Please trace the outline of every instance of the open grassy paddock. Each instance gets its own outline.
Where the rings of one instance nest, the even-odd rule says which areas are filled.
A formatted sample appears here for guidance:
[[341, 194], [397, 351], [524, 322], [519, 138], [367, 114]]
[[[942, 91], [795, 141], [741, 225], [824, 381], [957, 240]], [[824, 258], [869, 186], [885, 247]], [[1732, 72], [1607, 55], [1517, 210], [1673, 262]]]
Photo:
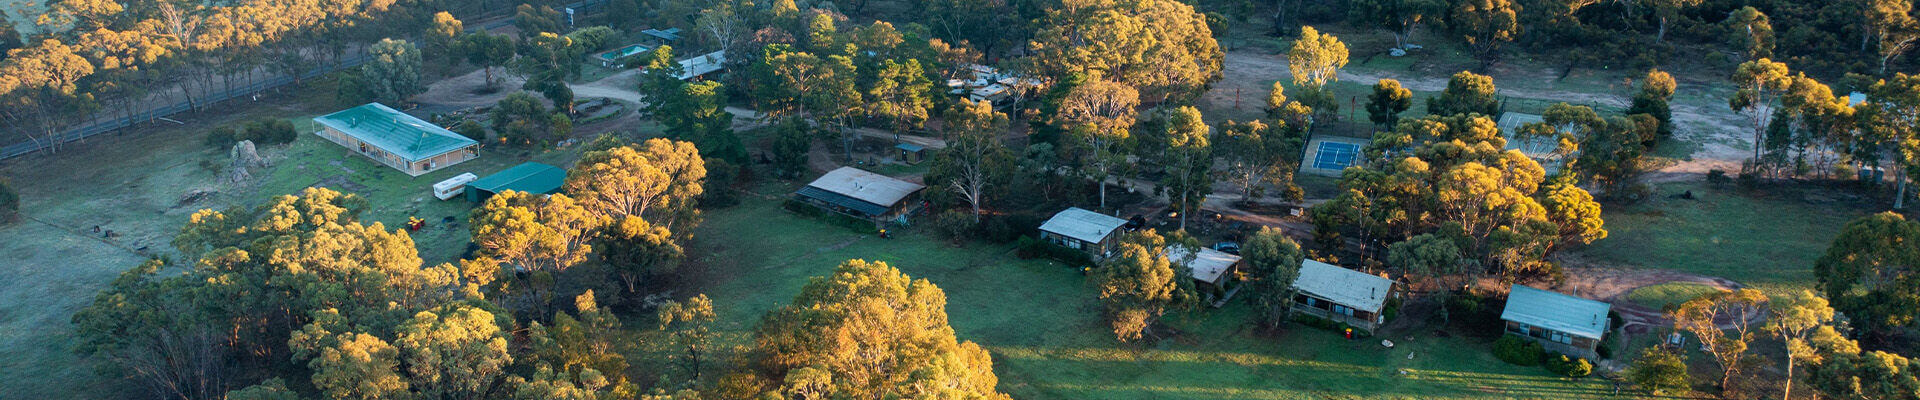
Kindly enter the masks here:
[[[1625, 205], [1605, 204], [1603, 214], [1610, 237], [1596, 242], [1582, 251], [1585, 256], [1609, 266], [1666, 269], [1730, 279], [1778, 296], [1788, 290], [1811, 289], [1814, 282], [1813, 265], [1848, 221], [1883, 209], [1867, 204], [1880, 204], [1878, 195], [1847, 190], [1778, 188], [1749, 191], [1729, 186], [1722, 188], [1695, 182], [1656, 185], [1652, 197], [1639, 204]], [[1673, 197], [1689, 190], [1698, 198], [1690, 200]], [[1854, 201], [1834, 200], [1844, 196], [1862, 196], [1866, 200]]]

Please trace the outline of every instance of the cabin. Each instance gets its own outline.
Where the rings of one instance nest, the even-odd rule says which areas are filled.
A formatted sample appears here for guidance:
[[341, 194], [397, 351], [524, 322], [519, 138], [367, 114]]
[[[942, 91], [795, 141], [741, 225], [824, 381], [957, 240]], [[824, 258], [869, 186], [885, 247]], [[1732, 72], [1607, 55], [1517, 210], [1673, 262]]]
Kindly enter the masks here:
[[472, 202], [479, 203], [496, 194], [508, 191], [515, 191], [536, 194], [550, 194], [558, 192], [564, 184], [567, 174], [565, 170], [551, 165], [534, 162], [527, 162], [465, 184], [467, 199]]
[[1163, 253], [1171, 263], [1185, 266], [1190, 270], [1197, 289], [1206, 294], [1208, 303], [1219, 304], [1232, 293], [1230, 286], [1233, 282], [1233, 276], [1243, 260], [1240, 256], [1201, 246], [1195, 251], [1181, 245], [1171, 245], [1166, 247]]
[[658, 43], [665, 44], [674, 42], [680, 40], [682, 30], [679, 28], [669, 28], [664, 30], [656, 29], [647, 29], [640, 31], [641, 34], [654, 38]]
[[321, 128], [315, 134], [382, 164], [413, 176], [418, 176], [473, 159], [478, 157], [478, 142], [449, 130], [375, 102], [317, 117], [313, 119]]
[[1341, 323], [1370, 332], [1385, 323], [1384, 309], [1393, 289], [1393, 282], [1389, 279], [1313, 260], [1305, 260], [1292, 287], [1296, 292], [1291, 312], [1305, 314]]
[[722, 70], [726, 61], [725, 51], [721, 50], [690, 58], [679, 60], [682, 71], [677, 78], [684, 81], [710, 79], [710, 75]]
[[920, 145], [902, 142], [895, 145], [895, 149], [899, 150], [898, 158], [902, 163], [911, 164], [917, 164], [925, 159], [925, 147]]
[[1075, 207], [1071, 207], [1054, 215], [1039, 227], [1041, 239], [1060, 246], [1084, 251], [1096, 258], [1102, 258], [1110, 255], [1119, 236], [1114, 233], [1127, 224], [1126, 220]]
[[634, 43], [611, 50], [594, 54], [594, 58], [600, 61], [601, 65], [605, 67], [618, 69], [627, 67], [626, 64], [632, 60], [634, 56], [650, 52], [653, 48], [644, 44]]
[[1532, 339], [1540, 343], [1548, 350], [1592, 359], [1597, 357], [1595, 349], [1602, 340], [1609, 328], [1610, 304], [1522, 285], [1514, 284], [1501, 317], [1504, 322], [1506, 333]]
[[893, 178], [852, 167], [841, 167], [822, 176], [794, 193], [794, 199], [825, 210], [880, 222], [884, 221], [907, 222], [907, 216], [919, 208], [919, 194], [926, 186]]

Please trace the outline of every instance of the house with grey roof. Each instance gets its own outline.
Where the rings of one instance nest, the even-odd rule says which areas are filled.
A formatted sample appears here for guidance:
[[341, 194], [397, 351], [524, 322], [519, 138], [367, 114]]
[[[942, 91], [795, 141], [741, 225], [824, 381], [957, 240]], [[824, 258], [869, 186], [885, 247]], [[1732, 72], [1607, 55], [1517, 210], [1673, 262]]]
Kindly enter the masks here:
[[1386, 278], [1313, 260], [1305, 260], [1292, 287], [1296, 291], [1292, 312], [1310, 315], [1342, 323], [1371, 332], [1385, 322], [1384, 312], [1393, 290], [1393, 282]]
[[1085, 251], [1097, 258], [1110, 255], [1118, 236], [1114, 233], [1127, 223], [1126, 220], [1075, 207], [1071, 207], [1054, 215], [1039, 227], [1042, 239], [1057, 245]]
[[1610, 326], [1610, 304], [1522, 285], [1514, 284], [1501, 317], [1505, 324], [1505, 332], [1539, 341], [1547, 350], [1590, 358], [1596, 357], [1595, 349], [1605, 336]]
[[893, 178], [852, 167], [841, 167], [822, 176], [795, 192], [795, 199], [829, 211], [877, 221], [893, 220], [904, 223], [918, 201], [918, 195], [926, 186]]
[[375, 161], [415, 177], [478, 157], [478, 142], [449, 130], [398, 111], [376, 102], [313, 118], [322, 129], [315, 134]]
[[1187, 267], [1195, 283], [1196, 289], [1205, 294], [1206, 303], [1218, 307], [1235, 292], [1233, 275], [1238, 269], [1242, 260], [1240, 256], [1205, 247], [1190, 247], [1179, 245], [1168, 245], [1163, 252], [1171, 264]]

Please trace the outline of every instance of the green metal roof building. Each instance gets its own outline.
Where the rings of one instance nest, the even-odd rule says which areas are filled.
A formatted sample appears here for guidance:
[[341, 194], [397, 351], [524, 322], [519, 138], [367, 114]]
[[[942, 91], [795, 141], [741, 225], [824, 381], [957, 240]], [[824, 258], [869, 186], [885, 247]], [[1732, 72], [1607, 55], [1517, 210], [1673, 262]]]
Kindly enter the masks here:
[[317, 135], [353, 150], [378, 162], [413, 176], [417, 176], [478, 157], [478, 142], [438, 126], [377, 103], [368, 104], [313, 118], [322, 128]]
[[1531, 338], [1543, 344], [1547, 349], [1562, 353], [1592, 358], [1596, 355], [1595, 348], [1610, 330], [1610, 304], [1518, 284], [1513, 284], [1501, 317], [1507, 333]]
[[549, 194], [557, 192], [563, 185], [567, 174], [565, 170], [554, 166], [535, 162], [527, 162], [473, 181], [466, 184], [466, 195], [469, 201], [478, 203], [495, 194], [510, 190], [538, 194]]

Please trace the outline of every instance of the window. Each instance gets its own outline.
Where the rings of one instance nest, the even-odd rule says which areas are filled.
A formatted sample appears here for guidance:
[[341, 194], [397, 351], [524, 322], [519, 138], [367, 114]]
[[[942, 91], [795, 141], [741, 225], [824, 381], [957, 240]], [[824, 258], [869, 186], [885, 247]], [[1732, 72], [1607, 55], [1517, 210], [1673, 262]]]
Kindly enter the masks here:
[[1354, 310], [1349, 307], [1342, 305], [1335, 304], [1332, 308], [1333, 312], [1339, 314], [1347, 316], [1353, 316]]

